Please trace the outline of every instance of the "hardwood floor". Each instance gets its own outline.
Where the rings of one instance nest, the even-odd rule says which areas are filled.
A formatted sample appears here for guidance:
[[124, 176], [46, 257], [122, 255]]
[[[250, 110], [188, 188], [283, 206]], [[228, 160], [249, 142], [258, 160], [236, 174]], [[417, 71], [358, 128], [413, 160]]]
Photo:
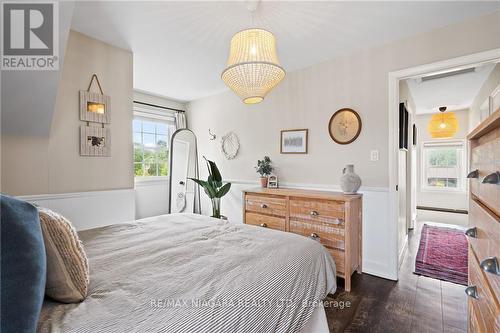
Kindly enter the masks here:
[[[400, 333], [409, 332], [420, 333], [424, 332], [463, 333], [467, 332], [467, 305], [464, 286], [417, 275], [413, 273], [415, 257], [418, 250], [421, 229], [423, 224], [419, 222], [414, 230], [410, 231], [408, 249], [401, 267], [399, 281], [397, 282], [376, 277], [366, 274], [353, 274], [352, 291], [348, 293], [344, 291], [340, 279], [338, 290], [333, 296], [329, 295], [326, 301], [326, 311], [330, 332], [396, 332]], [[351, 302], [348, 308], [346, 302]], [[340, 304], [344, 304], [343, 310]]]

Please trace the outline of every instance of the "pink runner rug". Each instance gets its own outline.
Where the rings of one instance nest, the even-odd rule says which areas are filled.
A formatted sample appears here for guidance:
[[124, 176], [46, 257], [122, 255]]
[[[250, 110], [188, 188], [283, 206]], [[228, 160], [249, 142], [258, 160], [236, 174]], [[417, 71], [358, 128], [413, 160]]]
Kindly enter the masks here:
[[460, 284], [467, 285], [468, 275], [468, 249], [466, 237], [462, 230], [443, 227], [430, 226], [425, 224], [422, 229], [419, 248], [416, 259], [415, 269], [415, 273], [433, 278]]

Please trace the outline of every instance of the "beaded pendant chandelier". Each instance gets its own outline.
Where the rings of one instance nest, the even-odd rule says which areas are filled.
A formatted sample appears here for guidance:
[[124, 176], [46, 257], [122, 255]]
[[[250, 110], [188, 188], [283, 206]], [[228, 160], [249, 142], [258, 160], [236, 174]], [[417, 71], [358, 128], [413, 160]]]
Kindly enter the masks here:
[[440, 107], [439, 109], [440, 113], [432, 116], [430, 121], [428, 125], [428, 131], [432, 138], [451, 138], [455, 135], [459, 128], [457, 119], [454, 113], [452, 112], [445, 113], [447, 107]]
[[274, 35], [270, 32], [266, 30], [258, 28], [253, 28], [239, 31], [232, 37], [230, 45], [230, 51], [226, 68], [222, 73], [221, 77], [225, 84], [231, 89], [247, 104], [253, 104], [260, 103], [265, 97], [285, 76], [285, 70], [280, 66], [276, 50], [276, 41]]

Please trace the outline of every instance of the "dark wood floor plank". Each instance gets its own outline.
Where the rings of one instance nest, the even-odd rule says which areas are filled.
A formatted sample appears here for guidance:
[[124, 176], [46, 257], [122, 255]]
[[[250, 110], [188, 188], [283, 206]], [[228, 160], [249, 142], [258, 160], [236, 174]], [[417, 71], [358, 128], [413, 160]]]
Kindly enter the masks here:
[[413, 273], [416, 254], [418, 250], [422, 223], [417, 223], [416, 227], [409, 235], [408, 250], [400, 268], [398, 283], [366, 274], [354, 274], [352, 282], [352, 291], [348, 293], [344, 291], [342, 280], [339, 280], [339, 286], [337, 292], [333, 295], [329, 295], [326, 301], [337, 301], [350, 302], [350, 307], [325, 309], [330, 332], [350, 332], [389, 333], [393, 332], [402, 333], [408, 332], [423, 333], [429, 332], [450, 333], [465, 333], [467, 325], [467, 306], [463, 286], [418, 275]]
[[442, 291], [443, 322], [443, 325], [449, 329], [454, 328], [458, 330], [467, 330], [467, 301], [465, 291], [465, 286], [442, 281], [441, 283]]

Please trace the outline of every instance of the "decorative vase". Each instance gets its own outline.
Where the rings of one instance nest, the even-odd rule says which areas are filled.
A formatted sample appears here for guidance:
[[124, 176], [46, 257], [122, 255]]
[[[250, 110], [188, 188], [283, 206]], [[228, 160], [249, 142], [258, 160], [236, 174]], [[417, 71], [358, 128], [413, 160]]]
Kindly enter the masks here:
[[354, 165], [350, 164], [348, 164], [343, 170], [343, 174], [340, 179], [340, 183], [342, 191], [346, 194], [355, 194], [359, 188], [361, 184], [361, 180], [359, 176], [354, 172]]
[[267, 177], [262, 177], [260, 178], [261, 186], [262, 188], [266, 188], [267, 187], [268, 179]]
[[220, 198], [219, 198], [216, 197], [211, 199], [212, 205], [212, 217], [217, 218], [221, 218], [220, 211]]

